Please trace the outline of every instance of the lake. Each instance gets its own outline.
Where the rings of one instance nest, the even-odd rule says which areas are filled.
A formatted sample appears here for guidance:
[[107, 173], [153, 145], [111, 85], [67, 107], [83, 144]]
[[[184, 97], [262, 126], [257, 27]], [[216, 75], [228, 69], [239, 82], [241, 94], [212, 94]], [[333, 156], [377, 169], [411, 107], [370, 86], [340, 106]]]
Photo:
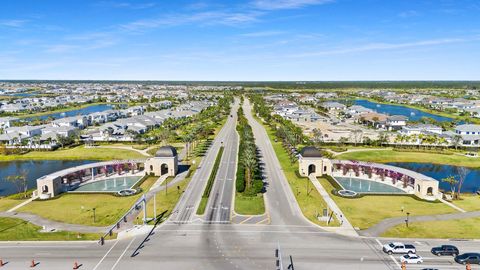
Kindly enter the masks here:
[[[444, 165], [425, 163], [419, 163], [399, 162], [397, 163], [387, 163], [387, 164], [411, 170], [431, 177], [435, 179], [440, 181], [439, 185], [440, 189], [447, 191], [451, 189], [449, 184], [441, 181], [442, 179], [450, 176], [454, 176], [458, 181], [458, 170], [459, 166], [448, 165]], [[480, 190], [480, 169], [468, 168], [469, 172], [466, 177], [462, 187], [462, 192], [472, 193]]]
[[375, 112], [382, 113], [392, 115], [400, 115], [407, 116], [410, 121], [419, 121], [422, 117], [426, 117], [434, 119], [440, 122], [449, 122], [454, 121], [454, 119], [446, 117], [436, 115], [421, 111], [417, 109], [410, 108], [405, 106], [399, 105], [382, 104], [373, 102], [366, 100], [359, 99], [354, 101], [354, 105], [359, 105], [377, 111]]
[[88, 160], [69, 161], [59, 160], [40, 160], [38, 161], [18, 161], [0, 162], [0, 196], [4, 196], [16, 193], [18, 193], [18, 191], [14, 184], [6, 182], [5, 178], [10, 175], [14, 175], [18, 174], [21, 170], [27, 170], [28, 188], [36, 188], [36, 179], [48, 174], [64, 169], [84, 164], [92, 163], [98, 161]]
[[30, 121], [39, 119], [41, 120], [45, 120], [51, 117], [55, 119], [80, 115], [87, 115], [92, 113], [105, 111], [108, 110], [113, 109], [113, 105], [103, 104], [97, 104], [99, 105], [94, 105], [86, 107], [79, 109], [72, 110], [59, 113], [53, 113], [40, 116], [31, 117], [25, 118], [26, 121]]

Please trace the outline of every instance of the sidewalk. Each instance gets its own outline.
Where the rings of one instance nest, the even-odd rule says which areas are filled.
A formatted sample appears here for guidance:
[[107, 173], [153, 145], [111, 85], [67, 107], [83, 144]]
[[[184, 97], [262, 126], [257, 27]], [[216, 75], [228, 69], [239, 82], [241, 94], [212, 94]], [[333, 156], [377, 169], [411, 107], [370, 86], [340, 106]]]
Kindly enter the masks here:
[[[340, 223], [340, 229], [338, 229], [338, 232], [344, 234], [352, 236], [358, 236], [358, 234], [343, 213], [330, 196], [320, 183], [317, 178], [310, 174], [309, 178], [319, 193], [327, 204], [330, 210], [333, 211], [337, 219]], [[334, 230], [333, 227], [332, 230]]]

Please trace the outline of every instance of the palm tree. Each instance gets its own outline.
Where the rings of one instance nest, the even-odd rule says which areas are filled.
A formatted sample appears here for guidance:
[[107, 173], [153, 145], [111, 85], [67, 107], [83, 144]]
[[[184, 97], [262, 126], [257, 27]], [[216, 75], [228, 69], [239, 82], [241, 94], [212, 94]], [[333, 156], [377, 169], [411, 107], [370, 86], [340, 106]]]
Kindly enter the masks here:
[[453, 176], [449, 176], [449, 177], [444, 178], [440, 181], [450, 184], [452, 198], [454, 197], [455, 193], [455, 186], [458, 182]]
[[252, 185], [253, 172], [256, 164], [256, 157], [254, 151], [249, 147], [245, 149], [245, 150], [242, 157], [242, 162], [246, 170], [246, 189], [248, 190]]
[[315, 144], [318, 145], [322, 142], [323, 135], [321, 130], [316, 128], [314, 129], [313, 130], [313, 139]]
[[453, 144], [456, 150], [458, 150], [458, 145], [459, 147], [462, 141], [463, 140], [461, 136], [457, 134], [458, 135], [453, 136], [452, 141]]

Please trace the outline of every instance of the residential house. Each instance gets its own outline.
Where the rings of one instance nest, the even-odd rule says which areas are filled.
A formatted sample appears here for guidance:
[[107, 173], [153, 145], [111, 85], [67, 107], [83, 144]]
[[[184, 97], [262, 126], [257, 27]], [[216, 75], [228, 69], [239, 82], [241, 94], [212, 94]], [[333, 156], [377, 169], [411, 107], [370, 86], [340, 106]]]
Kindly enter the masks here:
[[388, 130], [398, 130], [402, 128], [404, 125], [405, 127], [408, 119], [408, 117], [401, 115], [391, 115], [393, 116], [388, 116], [386, 120], [386, 126]]
[[432, 134], [437, 134], [439, 135], [443, 133], [442, 128], [434, 125], [424, 124], [416, 124], [414, 125], [410, 125], [402, 126], [402, 127], [398, 132], [402, 134], [402, 135], [406, 135], [408, 136], [412, 135], [427, 134], [425, 135]]
[[344, 111], [347, 107], [347, 106], [341, 103], [337, 102], [325, 102], [321, 104], [321, 106], [330, 112], [335, 111]]
[[367, 113], [355, 116], [357, 122], [366, 125], [374, 127], [378, 129], [385, 129], [388, 116], [388, 115], [387, 115], [374, 112], [370, 113]]
[[19, 120], [18, 118], [12, 117], [1, 117], [0, 120], [0, 129], [5, 129], [11, 127], [14, 122], [18, 122]]

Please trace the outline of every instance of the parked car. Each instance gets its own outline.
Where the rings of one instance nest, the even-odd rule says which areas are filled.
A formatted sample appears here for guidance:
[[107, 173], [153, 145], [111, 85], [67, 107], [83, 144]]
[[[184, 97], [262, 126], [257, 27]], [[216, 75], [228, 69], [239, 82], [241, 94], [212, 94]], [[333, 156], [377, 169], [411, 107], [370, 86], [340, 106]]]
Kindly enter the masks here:
[[459, 255], [459, 251], [458, 248], [452, 245], [443, 245], [438, 247], [434, 247], [431, 249], [431, 253], [438, 256], [444, 256], [446, 255], [455, 256]]
[[383, 251], [388, 254], [390, 255], [393, 254], [414, 254], [416, 253], [416, 249], [413, 245], [400, 243], [401, 242], [391, 242], [393, 243], [385, 244], [383, 247]]
[[455, 257], [455, 261], [458, 263], [463, 264], [471, 263], [469, 264], [480, 264], [480, 253], [465, 253]]
[[419, 264], [423, 263], [423, 258], [418, 255], [414, 254], [407, 254], [405, 255], [400, 257], [400, 261], [403, 263], [404, 262], [408, 264]]

